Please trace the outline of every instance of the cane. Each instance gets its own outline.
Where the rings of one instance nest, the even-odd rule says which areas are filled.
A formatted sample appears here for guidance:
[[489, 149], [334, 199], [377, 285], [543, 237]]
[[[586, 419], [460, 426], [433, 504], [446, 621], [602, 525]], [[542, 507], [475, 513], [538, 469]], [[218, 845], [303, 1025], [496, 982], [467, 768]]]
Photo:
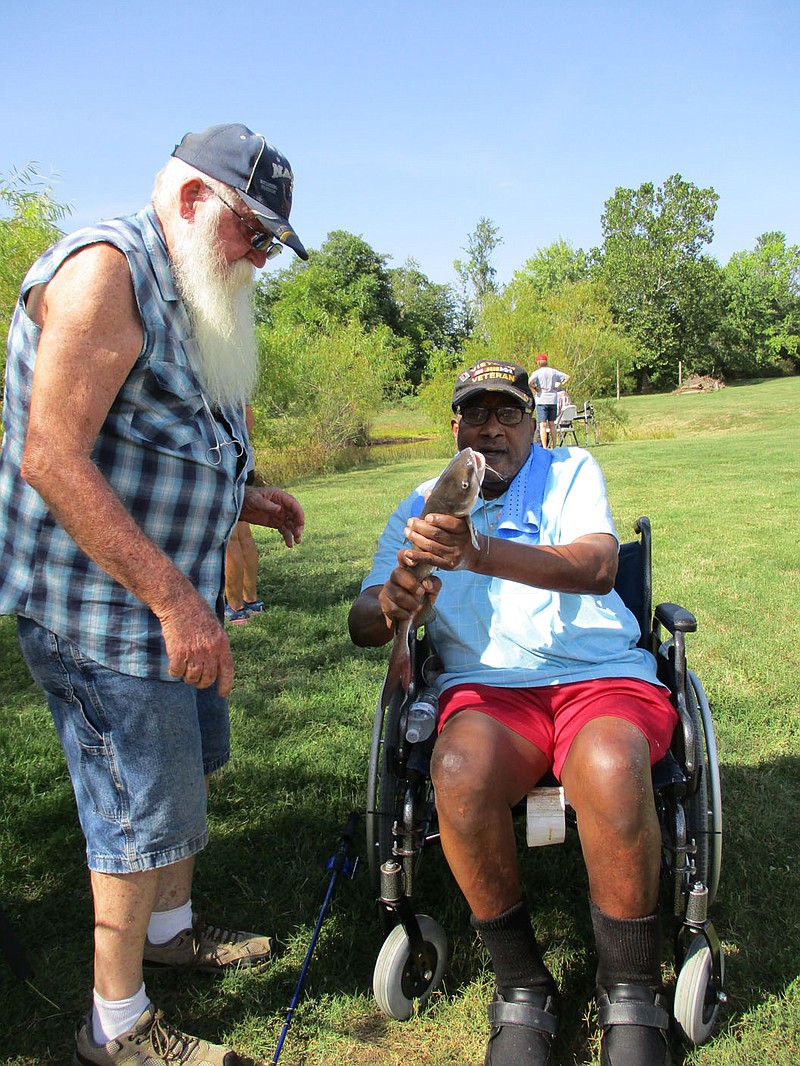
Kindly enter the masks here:
[[331, 871], [331, 879], [319, 914], [314, 932], [301, 969], [298, 981], [271, 1063], [276, 1065], [303, 987], [313, 951], [320, 933], [322, 923], [331, 900], [337, 879], [341, 873], [352, 876], [355, 871], [355, 866], [349, 862], [347, 856], [356, 830], [359, 817], [358, 812], [351, 812], [335, 853], [329, 860], [326, 869]]

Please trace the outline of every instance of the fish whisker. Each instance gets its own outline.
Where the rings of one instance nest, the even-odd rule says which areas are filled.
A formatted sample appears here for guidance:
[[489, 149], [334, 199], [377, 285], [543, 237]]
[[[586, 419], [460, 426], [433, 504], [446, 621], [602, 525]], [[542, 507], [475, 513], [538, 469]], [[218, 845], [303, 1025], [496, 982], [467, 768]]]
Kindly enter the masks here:
[[485, 471], [490, 472], [499, 479], [504, 482], [508, 481], [509, 479], [493, 468], [486, 463]]

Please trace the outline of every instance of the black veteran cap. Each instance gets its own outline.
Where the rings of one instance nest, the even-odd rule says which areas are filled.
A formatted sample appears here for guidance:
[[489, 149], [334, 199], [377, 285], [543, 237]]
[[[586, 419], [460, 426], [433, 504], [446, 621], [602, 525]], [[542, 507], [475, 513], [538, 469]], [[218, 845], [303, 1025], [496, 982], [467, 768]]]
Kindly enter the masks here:
[[505, 393], [520, 401], [528, 408], [533, 408], [534, 398], [530, 388], [527, 372], [522, 366], [500, 361], [486, 360], [476, 364], [460, 374], [457, 379], [452, 398], [452, 407], [454, 411], [472, 397], [485, 391]]
[[171, 154], [207, 175], [220, 181], [234, 189], [263, 225], [277, 240], [293, 249], [300, 258], [307, 261], [308, 253], [288, 222], [292, 204], [293, 174], [288, 160], [261, 135], [240, 124], [214, 125], [200, 133], [187, 133]]

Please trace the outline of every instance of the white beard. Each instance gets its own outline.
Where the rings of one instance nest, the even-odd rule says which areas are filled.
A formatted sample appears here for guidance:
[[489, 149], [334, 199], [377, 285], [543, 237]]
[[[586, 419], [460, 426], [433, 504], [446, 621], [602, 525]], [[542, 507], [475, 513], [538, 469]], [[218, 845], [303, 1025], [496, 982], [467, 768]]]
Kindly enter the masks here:
[[209, 212], [189, 226], [180, 224], [173, 235], [171, 258], [176, 281], [190, 317], [199, 354], [199, 366], [194, 366], [211, 407], [218, 407], [224, 404], [242, 405], [251, 401], [258, 380], [258, 363], [252, 304], [254, 268], [247, 259], [228, 264], [218, 251], [217, 228], [219, 213]]

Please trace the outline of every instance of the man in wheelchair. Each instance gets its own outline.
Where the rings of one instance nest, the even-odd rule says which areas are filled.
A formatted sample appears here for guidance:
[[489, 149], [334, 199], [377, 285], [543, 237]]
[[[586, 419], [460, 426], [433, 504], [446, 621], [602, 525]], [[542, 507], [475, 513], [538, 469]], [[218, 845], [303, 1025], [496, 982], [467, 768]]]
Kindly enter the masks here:
[[[424, 596], [435, 601], [435, 617], [427, 627], [441, 661], [439, 730], [431, 765], [441, 840], [448, 863], [472, 911], [472, 921], [491, 956], [497, 986], [489, 1012], [491, 1031], [485, 1062], [491, 1066], [544, 1066], [550, 1062], [559, 1008], [558, 990], [544, 963], [533, 932], [518, 871], [512, 809], [550, 770], [559, 780], [574, 811], [588, 875], [597, 958], [597, 996], [602, 1066], [661, 1066], [670, 1062], [667, 1040], [669, 1012], [661, 984], [658, 901], [661, 841], [650, 770], [668, 749], [678, 719], [649, 654], [637, 646], [639, 626], [613, 589], [617, 566], [618, 542], [600, 469], [588, 452], [576, 449], [545, 450], [534, 444], [533, 399], [523, 367], [487, 360], [459, 375], [454, 388], [452, 428], [459, 450], [469, 446], [486, 457], [483, 493], [471, 516], [477, 538], [465, 519], [441, 514], [418, 518], [429, 482], [416, 489], [391, 515], [349, 620], [352, 639], [361, 647], [387, 644], [398, 624], [417, 613]], [[411, 568], [424, 561], [439, 572], [420, 582]]]

